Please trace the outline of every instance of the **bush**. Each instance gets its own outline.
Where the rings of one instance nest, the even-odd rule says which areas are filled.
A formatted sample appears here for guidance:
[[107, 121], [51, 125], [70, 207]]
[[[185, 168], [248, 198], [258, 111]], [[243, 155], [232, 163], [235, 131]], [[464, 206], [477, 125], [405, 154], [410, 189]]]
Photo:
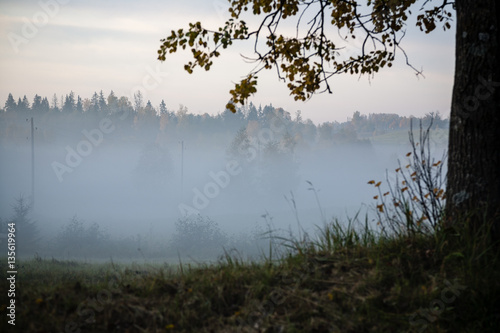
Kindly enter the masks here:
[[177, 251], [184, 256], [194, 256], [202, 258], [213, 258], [222, 253], [224, 248], [228, 243], [228, 236], [220, 229], [219, 225], [208, 217], [198, 216], [188, 216], [178, 219], [175, 225], [175, 231], [170, 244], [173, 251]]
[[78, 220], [76, 216], [74, 216], [67, 225], [63, 226], [62, 230], [55, 238], [53, 249], [58, 255], [71, 257], [88, 255], [97, 256], [102, 253], [102, 250], [109, 245], [109, 235], [101, 229], [97, 223], [94, 223], [89, 226], [85, 226], [84, 222]]
[[387, 176], [388, 187], [387, 191], [383, 191], [380, 186], [382, 182], [368, 181], [378, 189], [378, 194], [373, 198], [377, 201], [376, 210], [378, 217], [378, 224], [382, 225], [384, 234], [391, 232], [397, 235], [404, 235], [413, 236], [417, 234], [424, 234], [431, 235], [441, 227], [446, 197], [445, 189], [446, 177], [443, 167], [446, 157], [445, 153], [438, 162], [431, 156], [429, 135], [432, 122], [426, 130], [422, 130], [422, 123], [420, 123], [420, 133], [419, 142], [415, 141], [412, 128], [409, 133], [409, 137], [412, 150], [406, 154], [408, 161], [404, 164], [398, 161], [399, 166], [396, 170], [395, 181], [391, 182]]

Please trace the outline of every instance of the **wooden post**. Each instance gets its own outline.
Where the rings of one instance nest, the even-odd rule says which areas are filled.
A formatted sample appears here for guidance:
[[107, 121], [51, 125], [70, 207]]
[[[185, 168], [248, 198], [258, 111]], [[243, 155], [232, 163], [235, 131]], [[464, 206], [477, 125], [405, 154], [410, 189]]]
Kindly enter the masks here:
[[32, 161], [31, 170], [31, 209], [34, 210], [35, 196], [35, 167], [34, 162], [35, 164], [34, 155], [34, 120], [32, 116], [31, 119], [31, 163]]

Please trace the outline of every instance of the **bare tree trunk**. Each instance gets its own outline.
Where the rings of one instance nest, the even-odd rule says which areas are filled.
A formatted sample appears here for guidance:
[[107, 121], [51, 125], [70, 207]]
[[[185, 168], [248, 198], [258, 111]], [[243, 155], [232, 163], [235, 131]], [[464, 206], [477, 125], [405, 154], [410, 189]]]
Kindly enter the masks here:
[[455, 225], [466, 217], [472, 217], [472, 227], [476, 230], [487, 219], [494, 222], [496, 240], [499, 235], [500, 205], [500, 72], [499, 36], [500, 32], [500, 2], [496, 0], [456, 0], [457, 25], [456, 46], [456, 63], [450, 122], [447, 198], [446, 213], [449, 223]]

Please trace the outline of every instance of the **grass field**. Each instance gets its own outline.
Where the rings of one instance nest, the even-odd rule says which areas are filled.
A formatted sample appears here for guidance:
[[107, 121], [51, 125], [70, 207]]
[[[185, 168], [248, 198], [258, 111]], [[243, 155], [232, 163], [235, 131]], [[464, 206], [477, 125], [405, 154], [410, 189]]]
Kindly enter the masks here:
[[[19, 261], [16, 285], [16, 326], [9, 325], [6, 292], [1, 307], [2, 320], [0, 326], [1, 332], [496, 332], [500, 324], [500, 272], [498, 246], [491, 245], [486, 232], [474, 236], [447, 231], [438, 231], [433, 234], [384, 237], [373, 231], [333, 221], [314, 238], [283, 240], [280, 254], [270, 250], [262, 260], [254, 262], [243, 261], [231, 254], [211, 264], [131, 264], [64, 262], [37, 258]], [[4, 275], [7, 270], [6, 259], [2, 258], [0, 268]], [[2, 290], [9, 290], [8, 280], [3, 275]]]

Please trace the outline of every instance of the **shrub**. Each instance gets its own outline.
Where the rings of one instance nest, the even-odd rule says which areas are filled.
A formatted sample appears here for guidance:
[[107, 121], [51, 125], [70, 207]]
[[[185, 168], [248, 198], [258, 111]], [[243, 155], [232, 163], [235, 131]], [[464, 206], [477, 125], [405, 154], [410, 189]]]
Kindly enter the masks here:
[[16, 199], [16, 203], [13, 205], [14, 215], [7, 223], [15, 223], [16, 235], [16, 248], [18, 249], [18, 253], [23, 254], [33, 254], [38, 248], [40, 240], [38, 227], [36, 222], [31, 220], [29, 217], [31, 206], [24, 197], [22, 194]]
[[70, 257], [90, 255], [99, 256], [104, 248], [108, 246], [110, 236], [101, 229], [97, 222], [87, 226], [75, 216], [61, 229], [60, 233], [55, 238], [53, 249], [57, 254]]
[[175, 225], [175, 231], [170, 244], [173, 251], [177, 251], [182, 255], [189, 256], [193, 256], [205, 258], [214, 257], [223, 252], [223, 248], [228, 244], [228, 238], [226, 234], [222, 232], [218, 224], [208, 217], [198, 216], [188, 216], [178, 219]]
[[407, 162], [403, 164], [398, 160], [399, 167], [395, 171], [395, 181], [391, 182], [387, 173], [388, 190], [384, 192], [381, 187], [381, 181], [372, 180], [368, 182], [378, 188], [378, 194], [373, 198], [377, 200], [376, 209], [378, 222], [383, 228], [383, 233], [391, 232], [397, 235], [404, 235], [413, 236], [417, 234], [432, 234], [441, 226], [446, 196], [445, 191], [446, 177], [443, 171], [443, 167], [446, 157], [446, 152], [438, 162], [431, 156], [429, 135], [432, 121], [428, 128], [424, 131], [420, 122], [420, 140], [416, 142], [413, 134], [412, 125], [409, 133], [409, 137], [412, 150], [406, 154]]

